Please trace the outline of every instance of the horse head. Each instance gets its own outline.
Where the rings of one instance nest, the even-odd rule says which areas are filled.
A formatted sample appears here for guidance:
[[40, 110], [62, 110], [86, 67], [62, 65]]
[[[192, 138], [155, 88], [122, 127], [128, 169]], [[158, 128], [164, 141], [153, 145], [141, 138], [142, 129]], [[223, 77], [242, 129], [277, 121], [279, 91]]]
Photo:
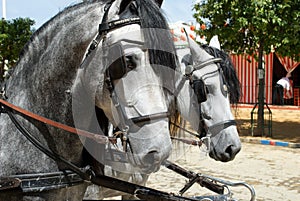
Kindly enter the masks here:
[[[94, 108], [101, 109], [109, 120], [122, 136], [123, 147], [127, 154], [130, 162], [144, 173], [149, 173], [158, 170], [162, 162], [169, 157], [171, 149], [171, 142], [169, 134], [168, 112], [169, 108], [169, 103], [165, 97], [163, 86], [164, 79], [157, 73], [158, 66], [162, 65], [152, 50], [155, 49], [149, 38], [152, 27], [147, 26], [152, 23], [148, 15], [158, 15], [159, 21], [163, 19], [156, 4], [144, 0], [136, 1], [123, 1], [114, 1], [111, 6], [106, 7], [104, 17], [99, 29], [99, 33], [91, 45], [88, 53], [78, 73], [73, 90], [73, 103], [79, 103], [73, 108], [78, 109], [78, 105], [82, 105], [78, 99], [89, 99], [88, 104], [84, 104], [86, 109], [74, 112], [76, 114], [95, 112]], [[97, 115], [80, 115], [75, 118], [77, 126], [82, 128], [91, 117]], [[164, 33], [170, 35], [165, 26]], [[150, 10], [145, 16], [144, 9]], [[172, 42], [171, 37], [168, 38], [170, 45]], [[161, 24], [167, 24], [162, 20]], [[155, 40], [162, 40], [156, 37]], [[85, 95], [81, 94], [85, 91]]]
[[212, 158], [219, 161], [226, 162], [234, 159], [234, 158], [241, 148], [241, 144], [234, 118], [231, 112], [230, 104], [230, 100], [236, 102], [238, 101], [240, 93], [239, 88], [239, 83], [233, 68], [222, 65], [220, 67], [219, 62], [224, 63], [223, 58], [215, 58], [220, 56], [218, 55], [211, 55], [193, 41], [190, 41], [190, 55], [183, 58], [184, 62], [186, 65], [186, 75], [188, 76], [199, 106], [193, 110], [199, 110], [199, 119], [192, 119], [192, 126], [198, 130], [201, 134], [200, 138], [210, 137], [210, 148], [209, 153]]

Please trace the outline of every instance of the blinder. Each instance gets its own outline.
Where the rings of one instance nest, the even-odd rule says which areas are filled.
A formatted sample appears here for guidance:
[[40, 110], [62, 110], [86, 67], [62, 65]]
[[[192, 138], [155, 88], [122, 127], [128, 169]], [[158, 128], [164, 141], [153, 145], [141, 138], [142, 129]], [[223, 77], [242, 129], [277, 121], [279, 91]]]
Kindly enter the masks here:
[[[207, 95], [210, 91], [209, 90], [209, 86], [206, 85], [203, 78], [198, 79], [194, 80], [192, 77], [192, 72], [193, 74], [194, 69], [190, 70], [187, 70], [191, 72], [187, 73], [190, 77], [190, 83], [197, 97], [198, 103], [201, 103], [206, 101], [207, 99]], [[221, 68], [218, 68], [219, 77], [220, 81], [220, 90], [224, 97], [227, 97], [228, 93], [228, 88], [223, 72]], [[215, 70], [214, 72], [216, 72]]]
[[192, 86], [194, 90], [194, 92], [196, 95], [198, 102], [199, 103], [205, 102], [207, 99], [208, 88], [207, 87], [202, 79], [197, 79], [199, 80], [194, 80], [192, 84]]
[[107, 70], [108, 70], [110, 78], [113, 80], [121, 79], [127, 72], [127, 64], [123, 49], [121, 43], [114, 43], [108, 50], [108, 65], [109, 65]]

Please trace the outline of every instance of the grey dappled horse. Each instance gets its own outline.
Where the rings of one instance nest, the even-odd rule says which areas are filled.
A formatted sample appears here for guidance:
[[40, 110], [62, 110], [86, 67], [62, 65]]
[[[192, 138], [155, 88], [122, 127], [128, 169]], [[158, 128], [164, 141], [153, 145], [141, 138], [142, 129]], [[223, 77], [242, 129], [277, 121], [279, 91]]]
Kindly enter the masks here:
[[[171, 98], [166, 98], [167, 94], [163, 91], [162, 87], [167, 80], [160, 72], [159, 66], [167, 67], [171, 69], [176, 67], [175, 57], [162, 51], [166, 48], [170, 51], [174, 50], [171, 36], [167, 28], [167, 24], [159, 11], [159, 7], [153, 2], [142, 0], [132, 2], [125, 1], [114, 1], [109, 11], [107, 7], [109, 1], [97, 1], [82, 3], [66, 9], [41, 27], [32, 37], [29, 43], [25, 46], [15, 70], [6, 84], [5, 94], [8, 102], [39, 115], [67, 125], [73, 125], [93, 131], [101, 131], [101, 126], [94, 126], [91, 118], [86, 114], [90, 114], [101, 119], [105, 116], [113, 123], [128, 132], [128, 143], [124, 148], [128, 148], [129, 156], [132, 165], [139, 168], [141, 172], [146, 173], [157, 171], [162, 161], [168, 157], [171, 150], [171, 143], [167, 116], [156, 118], [152, 121], [151, 115], [168, 111]], [[14, 125], [5, 114], [1, 114], [0, 125], [0, 137], [1, 177], [22, 174], [49, 173], [69, 169], [64, 164], [50, 159], [36, 148], [17, 131]], [[100, 154], [100, 160], [103, 153], [98, 153], [105, 147], [95, 147], [93, 142], [87, 142], [77, 136], [33, 120], [28, 120], [18, 117], [22, 125], [34, 135], [43, 145], [75, 165], [82, 167], [86, 165], [91, 165], [96, 173], [101, 173], [102, 167], [99, 161], [85, 162], [86, 156], [83, 152], [85, 143], [88, 152], [94, 157], [93, 153]], [[109, 49], [125, 36], [127, 31], [133, 30], [138, 38], [126, 38], [127, 43], [122, 47], [126, 54], [126, 58], [122, 58], [128, 63], [124, 66], [128, 71], [121, 77], [113, 77], [114, 70], [108, 69], [109, 65], [114, 67], [114, 62], [117, 58], [106, 62], [111, 64], [104, 67], [101, 62], [96, 64], [92, 60], [84, 62], [80, 69], [81, 62], [91, 41], [96, 37], [98, 30], [98, 26], [103, 20], [103, 14], [108, 10], [106, 22], [114, 20], [140, 17], [140, 22], [120, 27], [108, 31], [106, 40], [100, 41], [101, 45], [108, 47], [104, 53], [109, 54]], [[22, 194], [17, 192], [1, 192], [0, 200], [82, 200], [87, 184], [83, 184], [72, 187], [37, 193], [35, 191]], [[149, 117], [133, 126], [127, 127], [121, 127], [122, 120], [111, 97], [116, 93], [127, 123], [131, 119], [142, 117]], [[77, 122], [72, 113], [81, 107], [82, 95], [90, 105], [77, 116], [82, 119]], [[163, 46], [158, 54], [155, 49], [147, 51], [153, 42], [164, 45]], [[164, 34], [158, 36], [149, 28], [156, 28], [165, 30]], [[108, 77], [112, 78], [110, 84], [103, 80]], [[114, 91], [110, 92], [109, 84], [114, 85]], [[87, 148], [92, 146], [92, 151]], [[105, 124], [105, 120], [99, 124]], [[126, 48], [128, 44], [131, 48]]]

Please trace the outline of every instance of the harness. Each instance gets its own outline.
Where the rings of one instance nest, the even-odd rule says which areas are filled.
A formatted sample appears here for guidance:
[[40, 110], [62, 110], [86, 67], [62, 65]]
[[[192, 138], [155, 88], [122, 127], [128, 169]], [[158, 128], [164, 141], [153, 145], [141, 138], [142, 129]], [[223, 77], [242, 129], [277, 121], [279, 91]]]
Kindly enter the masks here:
[[[7, 190], [20, 190], [23, 192], [37, 192], [67, 187], [80, 184], [83, 182], [89, 182], [109, 188], [115, 189], [112, 185], [107, 183], [103, 184], [103, 180], [112, 182], [113, 178], [109, 178], [103, 175], [98, 175], [96, 176], [90, 167], [82, 168], [78, 167], [47, 148], [42, 144], [24, 127], [21, 124], [14, 114], [18, 114], [27, 119], [33, 119], [77, 135], [89, 138], [100, 144], [106, 144], [110, 143], [115, 144], [117, 141], [117, 137], [109, 137], [74, 128], [51, 120], [40, 116], [16, 106], [4, 100], [7, 98], [4, 93], [6, 89], [3, 89], [3, 93], [0, 102], [0, 113], [6, 113], [19, 131], [29, 141], [38, 149], [52, 159], [63, 164], [70, 170], [53, 173], [44, 173], [20, 175], [12, 175], [4, 178], [0, 178], [0, 191]], [[122, 119], [120, 127], [122, 132], [122, 141], [127, 142], [128, 122], [138, 123], [146, 121], [168, 117], [168, 113], [161, 113], [138, 117], [131, 119], [126, 119], [123, 110], [118, 101], [118, 97], [113, 90], [113, 80], [121, 78], [126, 72], [121, 70], [126, 70], [128, 65], [123, 57], [121, 57], [106, 70], [106, 82], [111, 95], [112, 100], [119, 114]], [[103, 22], [99, 25], [99, 33], [96, 38], [90, 45], [87, 56], [93, 51], [109, 31], [128, 25], [140, 23], [140, 19], [138, 18], [123, 19], [110, 22], [106, 22], [108, 13], [111, 3], [108, 3], [105, 8], [105, 13], [103, 18]], [[143, 189], [144, 187], [136, 185], [134, 189]], [[116, 68], [120, 64], [120, 70], [116, 73]], [[125, 191], [125, 192], [134, 194], [136, 192], [131, 192]], [[118, 184], [121, 181], [116, 180]], [[131, 183], [129, 183], [124, 186], [127, 186]], [[122, 49], [118, 47], [120, 51]]]

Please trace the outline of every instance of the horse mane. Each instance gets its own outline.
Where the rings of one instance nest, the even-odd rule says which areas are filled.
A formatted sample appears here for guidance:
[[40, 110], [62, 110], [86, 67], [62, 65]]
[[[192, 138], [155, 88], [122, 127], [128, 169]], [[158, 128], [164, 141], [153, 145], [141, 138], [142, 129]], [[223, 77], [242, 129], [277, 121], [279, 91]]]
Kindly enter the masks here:
[[202, 48], [208, 53], [212, 56], [217, 57], [222, 59], [222, 61], [220, 63], [221, 68], [223, 71], [226, 82], [229, 88], [230, 100], [230, 102], [235, 104], [238, 103], [239, 100], [241, 96], [241, 88], [240, 83], [235, 70], [234, 66], [230, 57], [226, 52], [213, 47], [211, 47], [207, 45], [202, 45]]
[[[40, 33], [41, 33], [51, 24], [53, 19], [62, 15], [62, 12], [59, 12], [58, 14], [54, 16], [49, 20], [45, 23], [33, 33], [28, 41], [24, 46], [20, 53], [19, 58], [22, 58], [26, 53], [28, 51], [29, 47], [36, 37], [40, 35]], [[84, 4], [82, 3], [79, 4], [70, 6], [64, 9], [65, 10], [69, 10], [73, 9], [81, 4]]]
[[108, 0], [93, 0], [88, 1], [84, 1], [80, 3], [76, 4], [74, 4], [70, 5], [63, 9], [64, 10], [55, 15], [49, 20], [46, 22], [39, 28], [33, 33], [28, 41], [24, 46], [20, 53], [19, 58], [23, 57], [26, 53], [28, 51], [29, 47], [34, 40], [36, 38], [45, 30], [51, 25], [54, 19], [58, 19], [65, 15], [65, 12], [76, 10], [76, 9], [84, 4], [90, 4], [96, 2], [102, 2], [104, 3], [110, 1]]

